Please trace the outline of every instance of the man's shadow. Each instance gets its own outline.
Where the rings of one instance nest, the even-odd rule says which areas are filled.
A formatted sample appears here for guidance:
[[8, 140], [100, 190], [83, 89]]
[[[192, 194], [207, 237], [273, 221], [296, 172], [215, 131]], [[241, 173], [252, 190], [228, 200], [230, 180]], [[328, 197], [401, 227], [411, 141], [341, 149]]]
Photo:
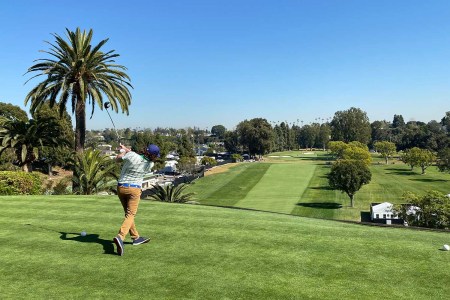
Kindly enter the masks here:
[[[87, 234], [86, 236], [82, 236], [78, 233], [58, 232], [61, 234], [60, 239], [64, 240], [68, 240], [86, 243], [95, 243], [99, 244], [103, 246], [104, 254], [112, 254], [117, 255], [114, 251], [114, 244], [112, 240], [107, 240], [99, 238], [99, 234]], [[68, 235], [73, 235], [73, 237], [68, 237]]]

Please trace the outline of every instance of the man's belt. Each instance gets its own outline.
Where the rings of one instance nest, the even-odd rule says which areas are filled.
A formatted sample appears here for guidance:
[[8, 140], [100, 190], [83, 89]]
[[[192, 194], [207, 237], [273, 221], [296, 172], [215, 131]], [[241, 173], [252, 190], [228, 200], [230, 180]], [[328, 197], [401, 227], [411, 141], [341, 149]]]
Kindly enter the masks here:
[[121, 187], [128, 187], [137, 188], [141, 188], [141, 185], [134, 184], [124, 183], [118, 183], [118, 186]]

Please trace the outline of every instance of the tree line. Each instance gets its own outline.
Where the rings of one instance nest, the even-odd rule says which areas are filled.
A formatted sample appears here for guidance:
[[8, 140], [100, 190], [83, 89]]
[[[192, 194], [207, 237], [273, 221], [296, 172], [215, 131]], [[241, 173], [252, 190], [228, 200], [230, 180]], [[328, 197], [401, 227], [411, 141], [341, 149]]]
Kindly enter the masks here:
[[[110, 107], [112, 111], [128, 114], [131, 103], [131, 80], [126, 72], [126, 67], [114, 61], [120, 56], [113, 50], [103, 50], [109, 39], [103, 39], [97, 44], [92, 44], [93, 30], [86, 31], [76, 27], [75, 31], [66, 28], [65, 37], [53, 33], [54, 42], [49, 42], [50, 50], [42, 50], [48, 57], [37, 59], [27, 72], [31, 77], [27, 82], [36, 79], [40, 79], [25, 97], [24, 104], [30, 106], [31, 119], [15, 108], [4, 105], [0, 125], [0, 159], [15, 163], [5, 164], [11, 168], [18, 166], [25, 170], [31, 171], [32, 163], [41, 158], [49, 165], [77, 163], [87, 147], [86, 130], [87, 112], [92, 118], [96, 109], [104, 110]], [[252, 155], [263, 155], [273, 151], [282, 151], [303, 148], [325, 148], [329, 141], [360, 142], [372, 148], [377, 141], [389, 141], [396, 145], [397, 150], [404, 150], [416, 147], [445, 154], [449, 152], [450, 111], [439, 121], [425, 123], [416, 121], [405, 123], [401, 115], [394, 115], [393, 122], [377, 121], [370, 123], [366, 113], [360, 109], [353, 107], [347, 110], [336, 112], [332, 120], [325, 123], [317, 122], [300, 126], [296, 124], [285, 122], [273, 125], [264, 118], [256, 118], [240, 122], [234, 130], [227, 130], [221, 125], [213, 125], [210, 136], [206, 130], [195, 129], [181, 130], [170, 130], [158, 128], [153, 131], [129, 130], [125, 135], [131, 145], [140, 150], [146, 143], [155, 142], [161, 146], [164, 154], [170, 151], [177, 151], [186, 164], [191, 164], [195, 154], [194, 147], [203, 141], [220, 150], [222, 143], [224, 149], [232, 153], [248, 153]], [[76, 192], [81, 179], [80, 169], [72, 166], [74, 171], [73, 185]], [[72, 130], [67, 111], [71, 111], [75, 118], [75, 131]], [[16, 111], [16, 116], [11, 116], [10, 111]], [[46, 110], [47, 117], [40, 115]], [[439, 160], [446, 162], [441, 154]], [[58, 113], [52, 115], [49, 111]]]

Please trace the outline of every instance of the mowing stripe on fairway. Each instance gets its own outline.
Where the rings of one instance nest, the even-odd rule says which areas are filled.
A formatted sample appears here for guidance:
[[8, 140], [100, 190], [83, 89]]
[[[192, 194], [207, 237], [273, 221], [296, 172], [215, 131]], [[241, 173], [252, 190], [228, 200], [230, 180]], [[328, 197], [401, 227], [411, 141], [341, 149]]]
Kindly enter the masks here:
[[214, 203], [214, 205], [232, 206], [247, 195], [259, 181], [264, 175], [269, 168], [271, 164], [249, 164], [245, 166], [245, 169], [236, 175], [229, 181], [225, 184], [220, 186], [212, 193], [207, 196], [205, 203]]
[[286, 213], [291, 213], [304, 191], [307, 187], [316, 167], [316, 164], [271, 164], [270, 167], [260, 179], [258, 183], [248, 193], [244, 198], [235, 204], [236, 207], [249, 208], [267, 211]]

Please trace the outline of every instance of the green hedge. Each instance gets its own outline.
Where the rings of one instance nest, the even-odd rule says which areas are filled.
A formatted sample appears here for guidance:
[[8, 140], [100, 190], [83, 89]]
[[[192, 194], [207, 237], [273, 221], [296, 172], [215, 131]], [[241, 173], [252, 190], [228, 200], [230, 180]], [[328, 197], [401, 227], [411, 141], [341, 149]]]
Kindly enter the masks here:
[[9, 171], [0, 171], [0, 195], [35, 195], [42, 194], [42, 181], [38, 174], [34, 173], [19, 172]]

